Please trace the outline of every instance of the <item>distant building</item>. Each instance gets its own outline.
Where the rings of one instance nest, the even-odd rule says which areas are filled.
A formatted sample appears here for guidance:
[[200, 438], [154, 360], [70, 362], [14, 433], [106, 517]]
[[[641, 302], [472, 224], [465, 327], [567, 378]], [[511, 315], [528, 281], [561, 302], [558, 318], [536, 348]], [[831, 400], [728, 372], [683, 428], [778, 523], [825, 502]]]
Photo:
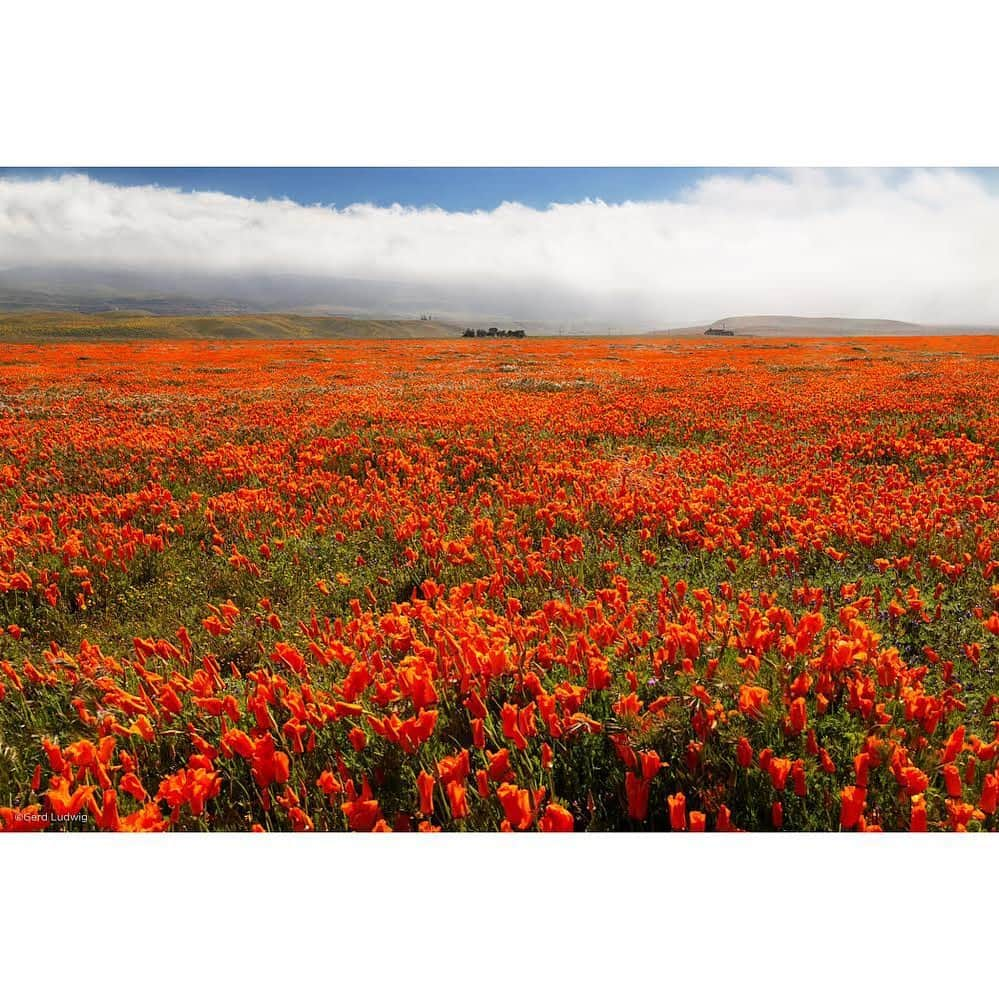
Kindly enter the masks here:
[[707, 336], [733, 336], [735, 335], [734, 331], [727, 328], [723, 325], [718, 326], [713, 326], [708, 328], [703, 334]]

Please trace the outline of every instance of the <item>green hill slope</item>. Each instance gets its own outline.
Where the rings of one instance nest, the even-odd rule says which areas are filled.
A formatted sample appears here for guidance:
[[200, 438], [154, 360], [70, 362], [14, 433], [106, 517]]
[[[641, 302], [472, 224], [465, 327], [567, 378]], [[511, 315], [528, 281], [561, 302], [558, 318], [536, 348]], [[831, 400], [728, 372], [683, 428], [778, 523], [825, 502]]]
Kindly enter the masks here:
[[434, 321], [406, 320], [376, 320], [363, 318], [269, 314], [223, 316], [162, 316], [121, 312], [97, 314], [16, 312], [0, 314], [0, 340], [11, 342], [35, 342], [69, 340], [198, 339], [409, 339], [452, 338], [462, 331], [460, 326]]

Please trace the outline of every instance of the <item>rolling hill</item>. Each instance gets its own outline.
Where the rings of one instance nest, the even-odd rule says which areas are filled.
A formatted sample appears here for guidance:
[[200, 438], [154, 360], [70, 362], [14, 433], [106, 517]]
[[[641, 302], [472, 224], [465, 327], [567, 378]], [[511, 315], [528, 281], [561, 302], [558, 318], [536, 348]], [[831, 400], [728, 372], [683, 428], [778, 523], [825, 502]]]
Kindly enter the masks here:
[[708, 327], [731, 330], [737, 336], [780, 337], [920, 336], [976, 332], [987, 333], [996, 332], [999, 328], [990, 326], [926, 325], [894, 320], [845, 317], [807, 317], [779, 315], [725, 317], [693, 326], [656, 330], [653, 335], [690, 336], [701, 336]]
[[0, 340], [11, 342], [47, 342], [64, 340], [210, 339], [253, 340], [330, 339], [416, 339], [453, 338], [461, 332], [460, 326], [434, 321], [356, 318], [339, 316], [310, 316], [279, 314], [199, 315], [152, 315], [136, 312], [114, 312], [94, 314], [63, 312], [16, 312], [0, 314]]

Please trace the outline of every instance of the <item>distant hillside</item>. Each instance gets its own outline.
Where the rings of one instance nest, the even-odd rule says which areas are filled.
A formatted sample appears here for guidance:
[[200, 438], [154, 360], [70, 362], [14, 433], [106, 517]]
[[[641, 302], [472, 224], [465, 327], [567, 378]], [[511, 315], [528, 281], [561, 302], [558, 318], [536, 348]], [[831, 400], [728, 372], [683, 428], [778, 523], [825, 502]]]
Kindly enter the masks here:
[[738, 336], [782, 337], [849, 336], [915, 336], [948, 333], [993, 332], [997, 327], [925, 325], [892, 320], [843, 317], [751, 316], [736, 316], [719, 319], [695, 326], [655, 331], [659, 334], [687, 336], [701, 336], [708, 328], [729, 330]]
[[278, 314], [255, 315], [167, 316], [120, 312], [93, 314], [61, 312], [15, 312], [0, 315], [0, 340], [11, 342], [35, 342], [82, 339], [130, 340], [135, 339], [244, 339], [267, 340], [313, 339], [406, 339], [453, 338], [461, 332], [462, 327], [435, 321], [403, 320], [381, 320], [335, 316], [309, 316]]
[[815, 335], [870, 334], [883, 335], [902, 334], [917, 335], [926, 329], [921, 325], [891, 320], [838, 317], [756, 316], [737, 316], [723, 319], [713, 324], [740, 333], [750, 333], [756, 335]]

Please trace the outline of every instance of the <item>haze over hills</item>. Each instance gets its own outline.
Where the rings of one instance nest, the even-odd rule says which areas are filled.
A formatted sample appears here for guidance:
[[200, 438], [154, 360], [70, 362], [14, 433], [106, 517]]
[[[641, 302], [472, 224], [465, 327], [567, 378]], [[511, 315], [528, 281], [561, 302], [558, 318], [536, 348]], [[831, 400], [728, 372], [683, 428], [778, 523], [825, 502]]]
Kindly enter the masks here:
[[169, 269], [152, 274], [143, 269], [75, 267], [13, 267], [0, 270], [0, 312], [139, 313], [162, 316], [221, 316], [278, 314], [308, 316], [354, 316], [374, 320], [411, 320], [427, 314], [449, 325], [493, 325], [517, 328], [528, 326], [558, 330], [563, 323], [530, 318], [537, 314], [529, 307], [545, 296], [545, 307], [567, 316], [565, 323], [579, 329], [606, 329], [606, 319], [599, 324], [580, 313], [579, 303], [541, 290], [527, 298], [523, 289], [509, 288], [501, 280], [468, 289], [394, 281], [323, 277], [282, 273], [261, 274], [215, 273]]
[[158, 315], [200, 315], [277, 312], [345, 314], [378, 310], [383, 316], [401, 312], [427, 312], [426, 304], [410, 296], [404, 286], [358, 280], [318, 279], [285, 275], [218, 275], [168, 270], [153, 276], [142, 270], [66, 267], [60, 268], [19, 267], [0, 270], [0, 310], [91, 312], [135, 311]]
[[[12, 315], [60, 314], [103, 316], [107, 334], [176, 337], [286, 338], [297, 335], [309, 337], [449, 336], [462, 327], [526, 328], [531, 335], [641, 334], [700, 335], [710, 326], [721, 326], [739, 335], [760, 336], [895, 335], [999, 330], [999, 326], [925, 325], [883, 318], [807, 317], [788, 315], [739, 315], [683, 325], [615, 319], [595, 304], [553, 287], [512, 287], [501, 280], [459, 287], [421, 283], [285, 274], [213, 273], [167, 269], [154, 274], [142, 268], [64, 266], [19, 266], [0, 269], [0, 313], [9, 313], [3, 327], [10, 335]], [[73, 322], [37, 317], [37, 334], [66, 335]], [[96, 335], [98, 327], [92, 322], [77, 324], [81, 335]], [[620, 294], [622, 315], [628, 314], [628, 292]], [[138, 316], [169, 321], [135, 325]], [[15, 324], [20, 335], [30, 332], [22, 321]], [[432, 316], [432, 323], [420, 322], [420, 316]]]

